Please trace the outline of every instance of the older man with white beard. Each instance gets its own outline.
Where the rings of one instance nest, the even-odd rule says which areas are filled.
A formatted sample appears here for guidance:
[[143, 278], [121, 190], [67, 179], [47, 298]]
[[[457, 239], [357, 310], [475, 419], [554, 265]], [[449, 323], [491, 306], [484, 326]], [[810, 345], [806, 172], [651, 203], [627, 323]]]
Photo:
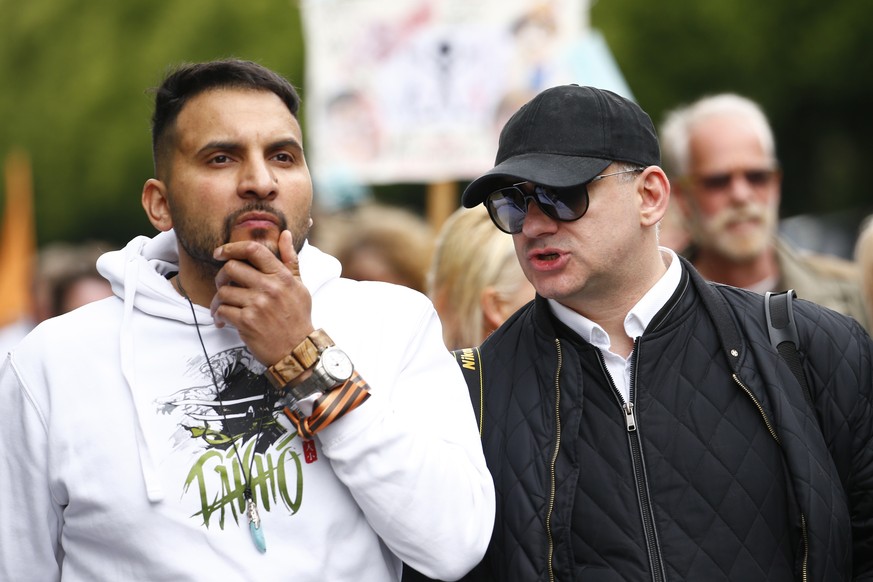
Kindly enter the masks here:
[[710, 280], [760, 292], [794, 289], [799, 296], [853, 317], [870, 330], [868, 317], [860, 294], [858, 273], [855, 264], [837, 257], [813, 254], [793, 249], [777, 235], [778, 213], [782, 177], [777, 158], [772, 130], [762, 109], [750, 99], [733, 94], [720, 94], [707, 97], [669, 112], [661, 128], [662, 155], [670, 178], [674, 199], [685, 219], [692, 246], [683, 251], [702, 275]]

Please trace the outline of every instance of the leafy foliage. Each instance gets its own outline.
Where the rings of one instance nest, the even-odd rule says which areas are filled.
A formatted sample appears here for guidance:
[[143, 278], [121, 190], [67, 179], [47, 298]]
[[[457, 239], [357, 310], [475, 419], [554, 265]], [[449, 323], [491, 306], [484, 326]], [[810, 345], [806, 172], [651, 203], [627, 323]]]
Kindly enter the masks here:
[[150, 143], [151, 95], [145, 90], [158, 84], [169, 66], [180, 62], [232, 56], [256, 60], [302, 85], [303, 51], [298, 10], [289, 0], [188, 0], [181, 2], [30, 0], [23, 2], [0, 0], [0, 87], [0, 114], [4, 129], [0, 135], [0, 157], [15, 146], [29, 150], [33, 165], [38, 237], [41, 243], [53, 240], [81, 240], [92, 238], [122, 243], [138, 233], [154, 233], [139, 203], [142, 184], [152, 175]]
[[640, 0], [597, 1], [592, 8], [592, 24], [604, 31], [611, 48], [637, 98], [658, 126], [668, 109], [706, 94], [727, 91], [738, 92], [761, 103], [774, 127], [780, 160], [785, 172], [782, 206], [782, 215], [847, 211], [860, 217], [873, 210], [870, 194], [865, 191], [865, 162], [873, 153], [873, 116], [868, 108], [873, 99], [873, 78], [863, 73], [873, 68], [873, 52], [868, 48], [873, 26], [869, 4], [844, 0], [823, 3], [816, 0], [761, 2], [742, 0], [648, 2]]
[[[203, 0], [167, 1], [0, 0], [0, 120], [0, 157], [15, 147], [26, 147], [33, 160], [39, 242], [96, 238], [121, 244], [136, 234], [154, 232], [138, 203], [142, 184], [152, 174], [149, 129], [151, 97], [145, 89], [156, 85], [171, 64], [233, 55], [254, 60], [277, 70], [302, 87], [304, 48], [298, 8], [294, 0]], [[666, 3], [647, 0], [595, 0], [591, 8], [591, 25], [603, 32], [632, 90], [657, 125], [668, 109], [707, 93], [732, 90], [758, 100], [771, 117], [785, 174], [782, 213], [850, 211], [859, 216], [871, 211], [864, 163], [873, 156], [873, 76], [873, 52], [867, 48], [873, 22], [867, 2], [806, 0], [763, 2], [748, 0], [674, 0]], [[421, 185], [376, 189], [386, 198], [422, 198]]]

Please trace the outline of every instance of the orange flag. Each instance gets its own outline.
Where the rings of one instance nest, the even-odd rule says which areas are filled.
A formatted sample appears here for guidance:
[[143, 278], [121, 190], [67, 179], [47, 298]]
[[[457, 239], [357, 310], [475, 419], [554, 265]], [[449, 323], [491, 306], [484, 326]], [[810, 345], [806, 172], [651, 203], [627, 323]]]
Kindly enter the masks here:
[[4, 166], [6, 187], [5, 205], [0, 226], [0, 326], [8, 325], [27, 315], [32, 314], [33, 302], [32, 291], [33, 273], [36, 250], [35, 223], [33, 208], [33, 192], [30, 160], [26, 152], [18, 150], [8, 153]]

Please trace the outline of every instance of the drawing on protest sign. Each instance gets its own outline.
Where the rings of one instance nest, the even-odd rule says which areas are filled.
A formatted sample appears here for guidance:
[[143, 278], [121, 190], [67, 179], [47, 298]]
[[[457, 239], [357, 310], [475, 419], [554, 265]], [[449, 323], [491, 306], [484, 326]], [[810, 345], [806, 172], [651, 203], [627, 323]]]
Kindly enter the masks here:
[[471, 179], [493, 165], [499, 132], [506, 120], [518, 107], [544, 88], [565, 83], [593, 84], [631, 97], [602, 37], [588, 26], [588, 0], [557, 0], [533, 2], [527, 0], [414, 0], [391, 2], [372, 0], [301, 0], [306, 41], [307, 73], [304, 100], [307, 129], [307, 158], [316, 181], [331, 182], [349, 178], [361, 183], [430, 182]]

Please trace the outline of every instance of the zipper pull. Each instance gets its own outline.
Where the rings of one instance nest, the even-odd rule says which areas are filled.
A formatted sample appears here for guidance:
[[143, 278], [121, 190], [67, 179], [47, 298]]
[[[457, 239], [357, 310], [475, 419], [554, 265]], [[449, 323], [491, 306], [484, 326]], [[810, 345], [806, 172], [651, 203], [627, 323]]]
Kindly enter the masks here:
[[625, 417], [628, 432], [634, 432], [636, 429], [636, 422], [632, 402], [629, 402], [624, 405]]

